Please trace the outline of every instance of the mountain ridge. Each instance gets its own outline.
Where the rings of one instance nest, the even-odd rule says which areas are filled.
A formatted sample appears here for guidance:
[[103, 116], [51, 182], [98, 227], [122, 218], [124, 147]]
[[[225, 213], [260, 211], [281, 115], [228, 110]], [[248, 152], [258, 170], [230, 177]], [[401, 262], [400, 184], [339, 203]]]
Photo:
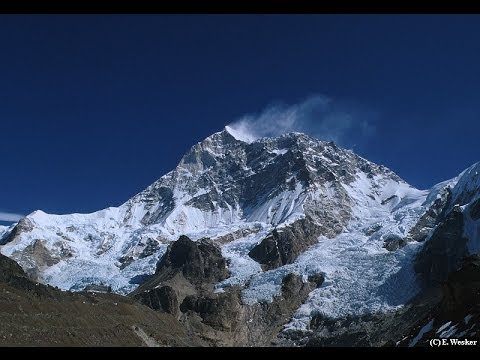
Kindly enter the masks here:
[[207, 238], [220, 247], [230, 275], [213, 285], [214, 292], [219, 294], [240, 287], [240, 301], [247, 306], [274, 302], [282, 293], [283, 278], [292, 273], [301, 277], [322, 276], [325, 280], [320, 287], [312, 290], [285, 326], [285, 331], [308, 330], [312, 319], [318, 315], [335, 318], [349, 315], [362, 316], [369, 313], [396, 311], [413, 299], [422, 289], [415, 266], [418, 256], [428, 259], [418, 263], [429, 264], [432, 249], [421, 252], [437, 227], [456, 205], [474, 216], [466, 215], [459, 231], [467, 230], [467, 252], [458, 252], [458, 258], [479, 250], [477, 211], [480, 163], [474, 164], [455, 178], [436, 185], [429, 190], [415, 189], [386, 167], [371, 162], [330, 142], [321, 141], [300, 133], [289, 133], [275, 138], [245, 139], [227, 127], [192, 146], [175, 168], [118, 207], [112, 207], [88, 214], [51, 215], [40, 211], [33, 212], [1, 237], [1, 252], [19, 262], [29, 275], [40, 281], [68, 290], [81, 290], [91, 284], [109, 284], [115, 292], [126, 294], [134, 290], [156, 271], [158, 264], [172, 242], [185, 235], [195, 241]]

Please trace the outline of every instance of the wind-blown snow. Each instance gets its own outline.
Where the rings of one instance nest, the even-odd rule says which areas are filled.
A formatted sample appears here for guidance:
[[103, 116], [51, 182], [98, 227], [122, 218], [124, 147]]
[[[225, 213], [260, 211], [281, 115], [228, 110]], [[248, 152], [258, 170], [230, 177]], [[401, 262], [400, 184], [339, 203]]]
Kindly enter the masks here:
[[248, 132], [246, 128], [242, 128], [241, 126], [230, 125], [229, 127], [228, 125], [224, 127], [233, 137], [240, 141], [247, 142], [245, 143], [250, 143], [256, 140], [258, 138], [252, 134]]

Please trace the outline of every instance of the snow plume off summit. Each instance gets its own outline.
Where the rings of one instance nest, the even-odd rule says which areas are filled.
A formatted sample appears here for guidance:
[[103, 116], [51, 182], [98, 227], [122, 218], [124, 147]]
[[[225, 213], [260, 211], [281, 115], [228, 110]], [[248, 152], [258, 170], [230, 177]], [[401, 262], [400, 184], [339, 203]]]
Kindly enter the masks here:
[[240, 140], [250, 142], [263, 137], [273, 137], [292, 132], [298, 132], [305, 133], [322, 140], [334, 141], [341, 145], [348, 147], [352, 141], [361, 142], [363, 138], [367, 138], [374, 133], [374, 126], [369, 119], [375, 118], [374, 114], [356, 105], [335, 101], [328, 97], [321, 95], [313, 95], [294, 105], [279, 103], [269, 105], [260, 113], [246, 115], [227, 126], [231, 133]]

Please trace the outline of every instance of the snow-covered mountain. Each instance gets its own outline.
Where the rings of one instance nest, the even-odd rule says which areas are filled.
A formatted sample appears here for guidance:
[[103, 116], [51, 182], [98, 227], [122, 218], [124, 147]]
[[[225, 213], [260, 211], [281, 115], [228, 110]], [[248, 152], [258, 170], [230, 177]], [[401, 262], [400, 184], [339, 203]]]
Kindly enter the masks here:
[[469, 254], [476, 254], [480, 253], [480, 170], [480, 163], [476, 163], [461, 173], [458, 181], [452, 191], [452, 199], [450, 205], [451, 210], [452, 208], [457, 205], [461, 208], [465, 224], [464, 227], [464, 236], [469, 240], [467, 244]]
[[[217, 293], [237, 284], [243, 286], [242, 299], [247, 305], [270, 300], [281, 291], [282, 280], [286, 274], [294, 272], [305, 277], [320, 273], [326, 278], [322, 286], [311, 292], [306, 302], [296, 312], [286, 329], [307, 329], [313, 314], [321, 313], [333, 317], [396, 309], [418, 293], [419, 287], [414, 268], [415, 258], [438, 223], [437, 216], [449, 206], [459, 205], [468, 211], [479, 198], [479, 163], [473, 166], [454, 179], [437, 185], [426, 191], [415, 189], [386, 167], [371, 162], [330, 142], [321, 141], [299, 133], [290, 133], [274, 138], [251, 139], [244, 137], [228, 127], [191, 147], [176, 168], [119, 207], [105, 209], [91, 214], [52, 215], [37, 211], [22, 219], [13, 230], [6, 232], [1, 239], [1, 253], [14, 259], [29, 273], [41, 281], [63, 289], [80, 290], [90, 284], [109, 284], [114, 291], [125, 294], [133, 290], [149, 275], [154, 273], [158, 262], [170, 243], [185, 235], [194, 240], [209, 238], [221, 246], [222, 254], [228, 261], [231, 276], [216, 285]], [[470, 252], [479, 250], [478, 215], [465, 217]]]
[[8, 231], [9, 231], [9, 227], [7, 226], [0, 225], [0, 237], [1, 239], [3, 235]]

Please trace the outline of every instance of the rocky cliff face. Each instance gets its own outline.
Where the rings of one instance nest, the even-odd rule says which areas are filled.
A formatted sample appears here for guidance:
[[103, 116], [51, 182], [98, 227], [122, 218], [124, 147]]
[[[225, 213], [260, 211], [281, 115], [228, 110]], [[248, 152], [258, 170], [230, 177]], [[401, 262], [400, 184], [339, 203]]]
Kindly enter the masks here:
[[415, 269], [420, 275], [426, 286], [443, 283], [447, 278], [449, 274], [459, 269], [467, 256], [477, 254], [480, 250], [480, 221], [476, 215], [480, 194], [480, 164], [475, 164], [460, 175], [455, 183], [447, 187], [447, 195], [445, 201], [441, 201], [442, 206], [438, 207], [440, 196], [432, 206], [437, 208], [436, 216], [431, 216], [436, 226], [429, 233], [424, 247], [418, 254], [415, 261]]
[[397, 346], [416, 346], [429, 347], [429, 340], [435, 338], [447, 339], [476, 340], [478, 345], [480, 340], [480, 259], [478, 255], [466, 257], [460, 265], [458, 270], [452, 272], [442, 284], [441, 289], [441, 300], [434, 305], [430, 307], [428, 312], [422, 316], [418, 317], [413, 325], [396, 343]]
[[320, 274], [309, 277], [305, 282], [300, 275], [289, 273], [282, 279], [281, 291], [272, 301], [251, 305], [245, 303], [242, 299], [240, 286], [233, 286], [220, 292], [214, 291], [214, 285], [229, 276], [225, 262], [217, 246], [204, 240], [195, 242], [183, 235], [179, 240], [170, 245], [165, 254], [159, 262], [155, 274], [146, 282], [131, 294], [133, 298], [157, 311], [173, 314], [183, 324], [199, 333], [204, 341], [216, 346], [264, 346], [273, 344], [276, 337], [293, 313], [306, 299], [311, 290], [320, 286], [324, 279]]
[[416, 258], [415, 269], [427, 286], [445, 281], [448, 275], [453, 271], [457, 270], [463, 259], [468, 253], [467, 245], [468, 239], [463, 235], [464, 231], [464, 221], [463, 214], [459, 206], [456, 206], [435, 229], [427, 242]]

